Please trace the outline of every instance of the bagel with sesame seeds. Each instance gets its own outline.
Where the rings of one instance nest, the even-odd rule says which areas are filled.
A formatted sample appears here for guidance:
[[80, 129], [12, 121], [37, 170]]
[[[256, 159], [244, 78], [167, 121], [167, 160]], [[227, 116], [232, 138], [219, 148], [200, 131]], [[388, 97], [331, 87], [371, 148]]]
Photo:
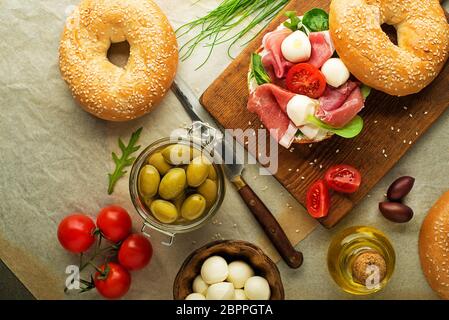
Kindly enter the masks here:
[[[385, 93], [396, 96], [403, 96], [419, 92], [433, 81], [441, 71], [449, 55], [449, 27], [444, 11], [437, 0], [332, 0], [330, 7], [330, 19], [329, 24], [331, 36], [338, 54], [352, 74], [365, 84]], [[398, 45], [392, 42], [382, 29], [383, 24], [393, 25], [397, 32]]]
[[[70, 88], [73, 96], [85, 110], [99, 118], [112, 121], [125, 121], [137, 118], [151, 111], [162, 99], [172, 84], [178, 66], [178, 48], [175, 34], [167, 18], [158, 6], [151, 0], [83, 0], [67, 19], [60, 43], [59, 54], [60, 70], [63, 78]], [[130, 53], [127, 65], [122, 68], [111, 63], [106, 56], [111, 44], [126, 41], [130, 44]]]
[[419, 255], [423, 272], [431, 288], [443, 299], [449, 300], [449, 189], [441, 196], [429, 211], [422, 224], [419, 237]]

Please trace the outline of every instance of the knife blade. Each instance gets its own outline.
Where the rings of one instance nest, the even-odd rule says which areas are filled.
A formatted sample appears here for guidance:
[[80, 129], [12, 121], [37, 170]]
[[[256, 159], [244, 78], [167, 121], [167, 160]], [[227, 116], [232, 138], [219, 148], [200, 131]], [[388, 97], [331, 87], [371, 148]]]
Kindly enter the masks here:
[[282, 228], [270, 211], [262, 201], [243, 179], [242, 175], [244, 168], [244, 160], [239, 156], [244, 154], [240, 148], [244, 148], [238, 143], [234, 143], [234, 139], [229, 138], [229, 135], [224, 135], [224, 129], [214, 121], [208, 113], [201, 105], [195, 95], [187, 84], [177, 76], [172, 86], [172, 90], [192, 120], [205, 123], [222, 133], [223, 138], [214, 148], [225, 161], [223, 161], [224, 172], [227, 177], [235, 186], [238, 192], [248, 207], [287, 265], [292, 268], [299, 268], [302, 264], [303, 260], [303, 256], [301, 252], [295, 250]]

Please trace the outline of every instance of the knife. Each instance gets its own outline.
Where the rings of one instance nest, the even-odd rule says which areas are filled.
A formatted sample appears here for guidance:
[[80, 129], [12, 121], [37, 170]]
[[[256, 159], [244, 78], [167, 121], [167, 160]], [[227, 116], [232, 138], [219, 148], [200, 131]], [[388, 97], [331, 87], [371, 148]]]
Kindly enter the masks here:
[[[240, 195], [283, 259], [290, 268], [298, 268], [302, 265], [303, 259], [302, 253], [295, 250], [280, 225], [270, 211], [255, 193], [247, 184], [243, 178], [242, 173], [244, 169], [243, 161], [239, 161], [237, 154], [242, 155], [244, 152], [235, 152], [233, 148], [243, 148], [239, 143], [231, 143], [225, 139], [221, 139], [221, 143], [219, 143], [215, 146], [214, 150], [218, 152], [222, 158], [227, 160], [223, 165], [225, 174], [237, 189]], [[177, 76], [172, 86], [172, 90], [192, 120], [205, 123], [222, 133], [224, 131], [222, 127], [216, 124], [209, 114], [201, 105], [195, 95], [184, 81]], [[228, 161], [229, 154], [232, 156], [232, 161]]]

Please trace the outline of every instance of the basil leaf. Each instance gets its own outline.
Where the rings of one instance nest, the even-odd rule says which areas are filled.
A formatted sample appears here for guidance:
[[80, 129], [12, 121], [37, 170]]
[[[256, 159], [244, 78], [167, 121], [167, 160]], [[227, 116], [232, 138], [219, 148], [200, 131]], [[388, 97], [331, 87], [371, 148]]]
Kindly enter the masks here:
[[319, 127], [329, 131], [335, 134], [344, 138], [353, 138], [361, 132], [363, 128], [363, 119], [359, 116], [354, 117], [345, 127], [341, 128], [335, 128], [328, 125], [323, 122], [312, 115], [309, 115], [307, 119], [309, 122]]
[[364, 84], [363, 83], [360, 89], [362, 94], [362, 95], [364, 99], [365, 101], [366, 99], [370, 94], [372, 89], [372, 88]]
[[302, 20], [303, 25], [305, 26], [310, 30], [314, 32], [324, 31], [329, 30], [329, 17], [328, 13], [323, 10], [318, 8], [315, 8], [305, 13]]
[[252, 73], [251, 75], [255, 80], [258, 85], [260, 85], [271, 82], [271, 80], [269, 76], [265, 70], [262, 63], [262, 58], [259, 54], [253, 53], [252, 56], [251, 61], [251, 65]]
[[291, 20], [289, 21], [284, 22], [284, 26], [288, 28], [293, 31], [299, 30], [299, 29], [302, 25], [300, 27], [301, 22], [300, 18], [297, 15], [295, 11], [288, 11], [284, 14]]

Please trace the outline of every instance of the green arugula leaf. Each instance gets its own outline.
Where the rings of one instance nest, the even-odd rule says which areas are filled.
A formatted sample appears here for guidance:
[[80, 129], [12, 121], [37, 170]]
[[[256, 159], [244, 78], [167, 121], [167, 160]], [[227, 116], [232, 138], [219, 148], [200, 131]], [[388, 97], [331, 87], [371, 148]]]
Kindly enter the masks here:
[[362, 94], [362, 95], [364, 99], [365, 101], [366, 99], [370, 94], [372, 89], [372, 88], [364, 84], [363, 83], [360, 89]]
[[353, 138], [361, 132], [363, 128], [363, 119], [359, 116], [354, 117], [345, 127], [341, 128], [335, 128], [328, 125], [323, 122], [312, 115], [309, 115], [307, 119], [309, 122], [319, 127], [329, 131], [335, 134], [344, 138]]
[[258, 54], [254, 53], [252, 54], [251, 63], [251, 77], [253, 77], [257, 83], [259, 85], [272, 82], [269, 76], [265, 70], [262, 63], [262, 57]]
[[140, 146], [135, 146], [140, 136], [141, 132], [143, 128], [139, 128], [139, 129], [132, 133], [131, 137], [127, 146], [123, 142], [120, 137], [118, 140], [118, 144], [122, 154], [120, 158], [114, 153], [116, 152], [112, 152], [112, 158], [116, 166], [114, 172], [108, 174], [109, 182], [108, 190], [108, 194], [112, 194], [116, 183], [119, 179], [125, 175], [127, 171], [124, 171], [124, 168], [132, 165], [136, 158], [130, 156], [140, 148]]
[[284, 14], [291, 20], [289, 21], [284, 22], [284, 26], [288, 28], [293, 31], [299, 30], [302, 26], [301, 20], [300, 19], [297, 15], [295, 11], [288, 11]]
[[318, 8], [315, 8], [305, 13], [302, 20], [302, 24], [308, 28], [310, 30], [314, 32], [324, 31], [329, 30], [329, 17], [328, 13], [323, 10]]

